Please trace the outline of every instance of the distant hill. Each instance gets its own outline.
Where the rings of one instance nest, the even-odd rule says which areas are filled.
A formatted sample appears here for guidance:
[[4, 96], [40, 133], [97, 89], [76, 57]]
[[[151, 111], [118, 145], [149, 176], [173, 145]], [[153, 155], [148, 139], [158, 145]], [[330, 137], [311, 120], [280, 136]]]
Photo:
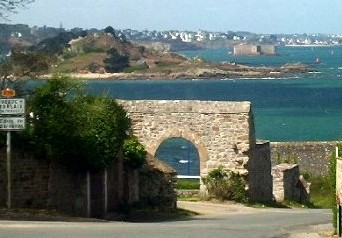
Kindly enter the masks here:
[[[231, 31], [223, 32], [212, 32], [203, 30], [193, 31], [168, 30], [162, 31], [151, 31], [145, 30], [141, 31], [129, 29], [115, 29], [115, 34], [120, 37], [123, 36], [129, 41], [138, 43], [145, 46], [155, 45], [159, 48], [169, 49], [171, 51], [178, 51], [191, 49], [210, 48], [231, 48], [237, 44], [262, 44], [285, 45], [342, 45], [342, 34], [257, 34], [243, 31], [235, 32]], [[77, 27], [67, 30], [60, 28], [49, 27], [45, 26], [41, 27], [30, 27], [24, 24], [0, 24], [0, 55], [6, 55], [13, 46], [23, 45], [25, 46], [37, 44], [45, 39], [54, 37], [61, 33], [65, 33], [78, 34], [85, 30]], [[103, 29], [86, 29], [88, 34], [99, 33], [103, 32]]]
[[125, 72], [142, 71], [149, 69], [160, 68], [164, 65], [169, 65], [168, 66], [186, 61], [186, 58], [167, 51], [160, 51], [148, 48], [129, 41], [123, 37], [116, 36], [115, 34], [101, 32], [97, 33], [89, 34], [86, 36], [73, 39], [67, 44], [63, 51], [59, 56], [59, 60], [56, 69], [61, 72], [71, 73], [75, 72], [84, 73], [90, 72], [93, 73], [103, 73], [107, 71], [106, 69], [105, 60], [109, 57], [108, 51], [113, 48], [117, 50], [118, 54], [124, 57], [128, 57], [129, 63], [129, 67], [125, 68]]
[[[126, 35], [110, 26], [102, 30], [92, 29], [86, 31], [78, 27], [68, 31], [60, 28], [36, 27], [31, 28], [26, 25], [0, 25], [0, 41], [3, 41], [2, 54], [7, 54], [12, 48], [11, 57], [16, 72], [5, 73], [4, 75], [16, 74], [17, 77], [34, 77], [55, 72], [79, 75], [79, 77], [101, 77], [136, 79], [156, 78], [161, 79], [170, 78], [192, 78], [221, 77], [225, 78], [232, 77], [266, 77], [277, 71], [280, 78], [283, 74], [307, 72], [308, 68], [302, 65], [292, 65], [278, 68], [266, 67], [252, 67], [227, 63], [215, 64], [197, 57], [189, 59], [171, 52], [174, 45], [178, 43], [178, 49], [186, 49], [186, 44], [192, 49], [198, 47], [206, 47], [205, 45], [212, 47], [218, 46], [222, 47], [232, 41], [241, 42], [246, 40], [246, 35], [242, 38], [232, 34], [224, 36], [230, 39], [218, 40], [219, 35], [203, 32], [195, 36], [202, 40], [196, 43], [182, 41], [193, 34], [188, 33], [181, 35], [176, 31], [150, 34], [149, 32], [144, 32], [135, 36], [136, 41], [132, 40], [135, 31], [125, 31]], [[264, 43], [276, 40], [276, 36], [264, 38]], [[150, 39], [141, 40], [142, 36], [149, 35]], [[164, 38], [160, 41], [156, 36]], [[251, 38], [257, 35], [249, 34]]]

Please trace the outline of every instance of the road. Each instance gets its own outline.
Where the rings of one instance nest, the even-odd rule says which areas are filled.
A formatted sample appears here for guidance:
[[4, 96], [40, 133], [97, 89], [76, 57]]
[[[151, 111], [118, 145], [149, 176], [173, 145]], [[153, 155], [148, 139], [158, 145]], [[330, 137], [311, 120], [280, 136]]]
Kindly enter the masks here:
[[[18, 221], [0, 221], [0, 238], [79, 238], [111, 238], [115, 237], [126, 238], [174, 238], [176, 237], [185, 238], [284, 238], [288, 237], [295, 238], [319, 238], [318, 230], [331, 229], [331, 214], [330, 210], [312, 209], [291, 209], [257, 208], [246, 208], [240, 205], [227, 205], [225, 206], [196, 203], [198, 207], [192, 210], [205, 211], [202, 215], [196, 216], [186, 220], [148, 223], [108, 222], [40, 222]], [[189, 204], [181, 202], [179, 206], [185, 207]]]

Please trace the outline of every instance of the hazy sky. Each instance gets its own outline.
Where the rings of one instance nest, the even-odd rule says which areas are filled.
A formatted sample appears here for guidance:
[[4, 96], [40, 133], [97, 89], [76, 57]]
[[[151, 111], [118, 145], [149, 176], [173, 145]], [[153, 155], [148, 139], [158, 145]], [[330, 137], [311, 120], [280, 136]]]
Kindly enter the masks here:
[[11, 23], [21, 23], [30, 25], [59, 27], [62, 22], [63, 27], [69, 29], [75, 27], [102, 29], [109, 25], [117, 29], [156, 30], [191, 30], [196, 31], [200, 29], [212, 31], [248, 31], [258, 33], [342, 33], [342, 0], [82, 0], [78, 1], [70, 0], [35, 0], [35, 3], [29, 5], [27, 9], [19, 10], [17, 14], [10, 15]]

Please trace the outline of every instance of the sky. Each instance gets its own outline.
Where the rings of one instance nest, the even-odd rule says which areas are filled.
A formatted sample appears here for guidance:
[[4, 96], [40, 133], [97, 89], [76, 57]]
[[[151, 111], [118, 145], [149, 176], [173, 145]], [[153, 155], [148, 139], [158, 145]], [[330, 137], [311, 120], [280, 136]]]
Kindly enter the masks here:
[[317, 33], [338, 34], [342, 33], [342, 0], [336, 0], [82, 0], [78, 1], [70, 0], [35, 0], [35, 2], [29, 5], [24, 9], [18, 9], [18, 13], [9, 15], [9, 22], [0, 19], [0, 23], [17, 24], [15, 23], [27, 24], [31, 26], [45, 26], [58, 27], [62, 24], [63, 28], [70, 29], [76, 27], [87, 29], [93, 28], [102, 29], [109, 26], [119, 29], [150, 30], [185, 30], [194, 31], [201, 30], [225, 32], [230, 31], [246, 31], [263, 34], [280, 33], [290, 34]]

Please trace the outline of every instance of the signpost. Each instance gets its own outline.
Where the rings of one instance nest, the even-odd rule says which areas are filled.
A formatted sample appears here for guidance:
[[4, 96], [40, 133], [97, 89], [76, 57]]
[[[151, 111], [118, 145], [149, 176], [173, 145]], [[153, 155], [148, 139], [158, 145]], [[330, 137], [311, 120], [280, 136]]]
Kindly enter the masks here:
[[12, 98], [16, 95], [15, 90], [6, 88], [8, 89], [1, 90], [1, 94], [3, 98], [0, 98], [0, 130], [7, 131], [7, 139], [6, 143], [7, 147], [7, 196], [8, 194], [7, 201], [7, 206], [9, 210], [11, 207], [11, 131], [13, 131], [25, 129], [25, 115], [24, 117], [25, 109], [25, 99], [19, 98]]

